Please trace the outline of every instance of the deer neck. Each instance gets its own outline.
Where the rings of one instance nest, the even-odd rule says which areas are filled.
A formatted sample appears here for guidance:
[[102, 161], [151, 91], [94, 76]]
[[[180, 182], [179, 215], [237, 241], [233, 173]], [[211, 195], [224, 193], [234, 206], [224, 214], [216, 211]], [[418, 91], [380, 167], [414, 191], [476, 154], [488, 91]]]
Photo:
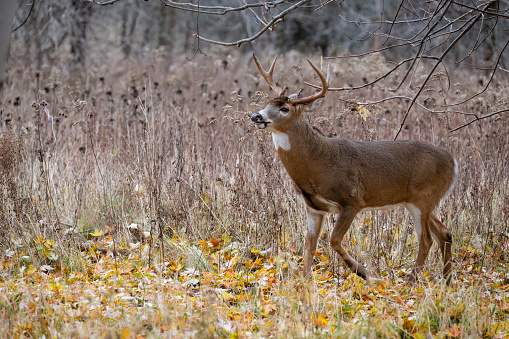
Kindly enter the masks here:
[[303, 163], [307, 159], [313, 158], [312, 154], [315, 154], [318, 149], [323, 147], [325, 142], [326, 137], [321, 134], [308, 123], [305, 121], [300, 119], [295, 121], [283, 131], [274, 131], [272, 134], [274, 145], [283, 164], [288, 171], [292, 167], [297, 166], [302, 167]]
[[327, 178], [332, 176], [332, 173], [326, 173], [330, 171], [331, 159], [330, 155], [334, 153], [334, 148], [330, 138], [328, 138], [312, 127], [308, 122], [302, 120], [293, 123], [285, 133], [277, 134], [273, 134], [273, 139], [280, 159], [287, 172], [293, 181], [294, 187], [299, 194], [303, 197], [308, 207], [317, 210], [338, 213], [339, 204], [329, 201], [330, 197], [327, 187], [323, 187], [324, 176]]

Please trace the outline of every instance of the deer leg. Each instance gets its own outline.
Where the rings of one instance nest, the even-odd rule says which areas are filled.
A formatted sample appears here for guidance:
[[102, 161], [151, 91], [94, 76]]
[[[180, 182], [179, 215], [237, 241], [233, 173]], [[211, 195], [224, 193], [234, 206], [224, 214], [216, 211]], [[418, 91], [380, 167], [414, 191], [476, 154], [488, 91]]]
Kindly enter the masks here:
[[414, 227], [416, 231], [418, 239], [419, 247], [416, 262], [409, 279], [410, 282], [415, 282], [422, 267], [428, 255], [432, 242], [431, 236], [430, 225], [432, 222], [430, 219], [430, 213], [428, 212], [423, 213], [423, 211], [416, 206], [412, 204], [406, 204], [405, 206], [409, 211], [412, 215], [412, 218], [414, 222]]
[[439, 246], [442, 254], [443, 264], [443, 274], [447, 285], [450, 285], [451, 280], [452, 260], [452, 237], [450, 232], [443, 224], [434, 213], [431, 215], [430, 222], [431, 230], [433, 237]]
[[346, 207], [342, 210], [341, 214], [336, 222], [335, 226], [330, 238], [330, 242], [331, 246], [341, 257], [350, 269], [359, 276], [366, 280], [370, 279], [367, 269], [356, 261], [353, 257], [350, 256], [342, 246], [342, 241], [344, 236], [350, 227], [353, 220], [358, 211], [351, 207]]
[[303, 272], [305, 277], [311, 276], [310, 274], [314, 256], [316, 251], [318, 239], [322, 228], [324, 214], [308, 207], [308, 230], [306, 238], [306, 252], [304, 262], [304, 267]]

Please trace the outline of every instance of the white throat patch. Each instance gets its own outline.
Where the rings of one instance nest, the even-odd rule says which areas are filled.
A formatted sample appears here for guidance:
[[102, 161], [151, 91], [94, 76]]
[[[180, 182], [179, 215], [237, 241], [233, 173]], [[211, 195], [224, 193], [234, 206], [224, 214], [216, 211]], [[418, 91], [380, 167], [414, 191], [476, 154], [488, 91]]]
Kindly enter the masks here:
[[291, 147], [290, 144], [288, 135], [284, 133], [280, 133], [274, 132], [272, 134], [273, 141], [276, 149], [277, 151], [279, 147], [286, 151], [290, 150]]

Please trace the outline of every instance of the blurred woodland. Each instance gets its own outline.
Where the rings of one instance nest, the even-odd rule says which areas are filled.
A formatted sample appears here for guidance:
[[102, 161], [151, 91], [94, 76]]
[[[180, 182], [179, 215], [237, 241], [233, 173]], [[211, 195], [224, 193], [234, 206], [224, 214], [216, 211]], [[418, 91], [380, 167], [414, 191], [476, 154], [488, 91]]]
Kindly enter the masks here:
[[[0, 120], [0, 336], [105, 338], [156, 337], [244, 338], [249, 337], [349, 337], [354, 338], [505, 337], [509, 332], [509, 128], [509, 52], [509, 1], [417, 0], [275, 0], [145, 1], [123, 0], [21, 0], [15, 12]], [[411, 218], [403, 209], [366, 212], [356, 218], [343, 243], [350, 253], [385, 281], [377, 286], [368, 286], [350, 272], [328, 243], [336, 215], [327, 217], [319, 242], [312, 282], [300, 279], [306, 226], [305, 208], [293, 191], [290, 179], [279, 161], [269, 134], [256, 129], [249, 118], [273, 96], [251, 58], [254, 51], [265, 68], [279, 54], [274, 77], [281, 86], [311, 94], [319, 81], [304, 58], [309, 57], [329, 77], [330, 91], [309, 121], [328, 136], [368, 141], [418, 138], [450, 151], [459, 163], [459, 180], [454, 190], [436, 212], [453, 234], [454, 285], [449, 289], [442, 284], [439, 249], [434, 244], [419, 283], [412, 287], [405, 283], [418, 250]]]
[[[443, 51], [455, 37], [466, 31], [459, 44], [453, 46], [448, 66], [468, 58], [468, 65], [482, 68], [492, 67], [497, 59], [503, 67], [508, 61], [507, 53], [503, 53], [509, 21], [505, 1], [489, 1], [469, 4], [451, 1], [432, 1], [425, 6], [411, 1], [393, 1], [373, 0], [368, 2], [359, 0], [337, 1], [259, 1], [260, 7], [239, 9], [241, 2], [221, 0], [206, 2], [208, 6], [229, 8], [229, 13], [221, 9], [214, 11], [199, 6], [190, 8], [176, 6], [172, 1], [134, 1], [130, 0], [106, 1], [39, 1], [21, 0], [16, 13], [13, 40], [29, 61], [36, 62], [38, 67], [50, 63], [66, 52], [71, 54], [73, 63], [84, 64], [87, 57], [102, 60], [120, 51], [118, 58], [141, 57], [148, 51], [161, 50], [173, 55], [191, 53], [199, 48], [205, 52], [212, 46], [204, 43], [199, 45], [194, 35], [199, 35], [216, 42], [229, 43], [253, 36], [272, 19], [292, 6], [298, 6], [270, 27], [270, 34], [262, 34], [253, 46], [249, 46], [245, 51], [270, 49], [279, 55], [294, 49], [304, 53], [318, 52], [324, 56], [336, 56], [377, 51], [383, 47], [382, 53], [386, 59], [397, 62], [412, 56], [420, 47], [426, 55], [433, 54], [433, 49]], [[418, 45], [428, 24], [438, 22], [439, 26], [434, 35], [428, 33], [422, 47]], [[481, 16], [472, 29], [466, 29], [464, 25], [480, 12]], [[477, 11], [471, 10], [477, 6]]]
[[[267, 33], [254, 40], [253, 44], [240, 50], [248, 53], [253, 50], [271, 50], [273, 54], [280, 54], [295, 50], [305, 53], [317, 52], [324, 56], [342, 56], [380, 50], [387, 60], [398, 62], [419, 52], [423, 55], [433, 55], [446, 49], [454, 39], [464, 32], [460, 43], [453, 45], [450, 58], [443, 60], [452, 68], [458, 67], [465, 58], [467, 66], [485, 69], [494, 67], [497, 59], [502, 67], [507, 66], [508, 58], [505, 48], [509, 24], [506, 1], [492, 1], [468, 3], [451, 1], [430, 1], [424, 6], [420, 2], [372, 0], [368, 2], [359, 0], [311, 1], [255, 1], [256, 7], [247, 7], [247, 3], [228, 0], [209, 1], [205, 4], [196, 1], [193, 6], [176, 6], [177, 2], [161, 0], [141, 1], [126, 0], [62, 1], [39, 1], [21, 0], [16, 12], [13, 37], [14, 53], [19, 48], [23, 56], [40, 67], [59, 59], [69, 52], [73, 63], [85, 65], [87, 57], [91, 59], [142, 57], [147, 51], [164, 51], [169, 55], [192, 54], [199, 49], [205, 52], [214, 46], [198, 41], [194, 34], [224, 44], [255, 36], [265, 25], [271, 24]], [[466, 26], [479, 14], [472, 28]], [[292, 7], [296, 7], [279, 18], [280, 14]]]
[[[368, 4], [363, 1], [335, 1], [287, 0], [261, 1], [252, 3], [220, 0], [205, 4], [188, 2], [182, 3], [169, 0], [137, 1], [105, 0], [79, 1], [36, 1], [22, 0], [16, 10], [11, 47], [12, 63], [28, 63], [39, 69], [57, 63], [68, 66], [74, 76], [81, 76], [76, 71], [92, 67], [104, 67], [108, 63], [120, 63], [130, 60], [138, 60], [154, 54], [163, 55], [170, 64], [179, 55], [191, 60], [197, 55], [205, 57], [209, 51], [217, 51], [216, 55], [232, 53], [236, 49], [243, 54], [255, 52], [272, 55], [299, 52], [307, 55], [319, 54], [335, 67], [340, 67], [344, 60], [373, 54], [383, 59], [388, 66], [378, 79], [370, 79], [362, 74], [357, 75], [362, 81], [346, 86], [331, 84], [331, 91], [351, 91], [370, 86], [391, 76], [395, 70], [406, 69], [404, 75], [399, 78], [397, 86], [391, 90], [397, 96], [386, 96], [382, 100], [406, 97], [409, 102], [398, 136], [412, 108], [416, 105], [427, 106], [429, 113], [457, 112], [469, 115], [478, 120], [505, 112], [494, 111], [484, 115], [474, 112], [457, 108], [471, 98], [456, 102], [443, 102], [440, 109], [434, 109], [422, 94], [432, 77], [442, 76], [448, 79], [446, 91], [458, 80], [457, 75], [464, 71], [473, 72], [482, 76], [472, 97], [482, 94], [494, 81], [506, 78], [508, 58], [506, 50], [509, 41], [504, 33], [509, 29], [509, 16], [506, 1], [489, 1], [469, 3], [456, 1], [432, 1], [423, 6], [419, 2], [374, 0]], [[417, 81], [415, 75], [419, 67], [427, 67], [427, 76]], [[421, 88], [411, 97], [407, 96], [412, 85]]]

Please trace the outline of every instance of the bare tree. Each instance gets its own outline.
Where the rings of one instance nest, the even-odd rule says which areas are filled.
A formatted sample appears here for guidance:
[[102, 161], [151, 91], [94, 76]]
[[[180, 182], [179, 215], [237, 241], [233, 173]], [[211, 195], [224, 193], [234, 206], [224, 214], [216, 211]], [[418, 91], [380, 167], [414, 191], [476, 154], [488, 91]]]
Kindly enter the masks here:
[[[509, 41], [505, 33], [509, 28], [509, 2], [505, 0], [433, 0], [424, 2], [417, 0], [401, 0], [397, 2], [375, 0], [369, 4], [360, 0], [254, 0], [238, 2], [223, 0], [208, 1], [192, 0], [187, 1], [161, 0], [157, 3], [143, 6], [124, 0], [94, 0], [84, 1], [71, 0], [63, 5], [53, 1], [36, 4], [35, 18], [29, 26], [38, 33], [32, 38], [30, 34], [26, 40], [35, 40], [37, 54], [41, 55], [48, 44], [54, 50], [68, 40], [74, 64], [83, 64], [86, 56], [87, 33], [92, 22], [100, 26], [104, 17], [94, 17], [90, 3], [102, 5], [125, 4], [118, 23], [124, 55], [128, 56], [135, 45], [168, 46], [171, 50], [176, 44], [176, 32], [187, 37], [182, 40], [187, 47], [192, 31], [197, 43], [194, 48], [200, 49], [199, 41], [224, 46], [238, 46], [257, 41], [263, 36], [272, 36], [270, 40], [261, 40], [277, 50], [287, 50], [292, 48], [318, 50], [328, 58], [329, 62], [340, 62], [339, 58], [356, 58], [379, 53], [395, 64], [383, 74], [357, 85], [340, 87], [331, 82], [331, 91], [353, 91], [369, 87], [403, 72], [392, 91], [392, 95], [370, 102], [351, 101], [352, 104], [374, 104], [390, 100], [407, 100], [407, 105], [395, 138], [399, 135], [413, 109], [419, 107], [433, 113], [451, 113], [472, 116], [463, 126], [508, 111], [504, 108], [481, 114], [465, 111], [465, 103], [486, 92], [498, 75], [509, 73], [506, 64], [509, 60], [506, 52]], [[449, 100], [433, 106], [425, 104], [423, 96], [433, 77], [445, 73], [447, 79], [455, 68], [473, 66], [489, 78], [476, 93], [460, 100]], [[178, 11], [191, 14], [185, 17], [161, 14], [162, 7], [166, 7], [172, 14]], [[424, 65], [428, 69], [425, 77], [415, 77], [418, 69]], [[136, 42], [136, 31], [142, 21], [143, 32]], [[162, 23], [158, 29], [153, 28], [153, 20]], [[2, 18], [7, 18], [9, 12], [3, 11]], [[154, 19], [141, 21], [137, 18], [142, 17]]]
[[138, 11], [134, 10], [127, 6], [122, 7], [122, 28], [121, 33], [122, 45], [122, 49], [125, 57], [129, 57], [132, 49], [132, 39], [134, 31], [136, 26], [138, 15]]
[[0, 71], [0, 111], [2, 108], [3, 86], [5, 79], [5, 70], [9, 53], [9, 49], [11, 33], [15, 11], [18, 4], [14, 1], [2, 1], [0, 4]]
[[[396, 92], [409, 82], [412, 74], [416, 72], [417, 66], [424, 60], [431, 60], [432, 66], [424, 80], [415, 85], [420, 89], [411, 97], [404, 97], [409, 103], [395, 138], [399, 135], [412, 108], [430, 80], [440, 66], [446, 71], [449, 64], [459, 65], [468, 59], [474, 60], [477, 53], [485, 56], [481, 59], [489, 63], [476, 66], [490, 71], [490, 78], [484, 89], [465, 99], [442, 105], [442, 110], [428, 110], [437, 113], [454, 112], [454, 108], [479, 95], [487, 89], [498, 70], [506, 71], [502, 66], [504, 53], [509, 42], [507, 38], [501, 42], [501, 46], [496, 52], [496, 34], [502, 21], [507, 21], [509, 8], [499, 9], [499, 0], [493, 0], [480, 2], [440, 1], [427, 2], [425, 7], [407, 0], [401, 0], [392, 20], [383, 20], [383, 14], [378, 24], [388, 26], [385, 30], [365, 31], [369, 35], [375, 35], [383, 39], [383, 43], [381, 47], [363, 54], [379, 53], [394, 48], [406, 49], [411, 52], [410, 57], [398, 62], [396, 66], [380, 77], [358, 88], [369, 86], [387, 77], [397, 68], [401, 66], [406, 66], [406, 71], [399, 84], [393, 91]], [[474, 121], [498, 114], [509, 110], [505, 109], [482, 116], [471, 113], [474, 117]], [[346, 19], [348, 23], [353, 23], [362, 28], [365, 23], [360, 21], [350, 21]], [[403, 98], [401, 95], [382, 99], [386, 100]], [[333, 88], [338, 91], [355, 88]], [[467, 46], [467, 49], [455, 48], [458, 46]], [[452, 58], [451, 62], [445, 62], [448, 57]], [[409, 23], [413, 29], [408, 30]], [[465, 114], [466, 112], [456, 112]]]
[[[287, 48], [302, 46], [314, 47], [327, 55], [337, 50], [336, 46], [347, 46], [349, 51], [361, 50], [360, 45], [365, 52], [343, 56], [328, 55], [329, 60], [340, 58], [355, 58], [379, 53], [395, 61], [395, 65], [384, 74], [361, 85], [348, 87], [331, 87], [330, 91], [351, 91], [372, 86], [394, 74], [396, 70], [405, 70], [397, 86], [391, 91], [395, 94], [373, 102], [355, 102], [355, 104], [372, 104], [390, 100], [407, 100], [408, 104], [395, 139], [399, 136], [412, 109], [417, 106], [434, 113], [454, 113], [472, 116], [472, 120], [460, 128], [472, 123], [509, 110], [503, 109], [482, 115], [474, 112], [466, 112], [458, 107], [486, 91], [497, 73], [509, 73], [505, 65], [508, 61], [506, 50], [509, 40], [504, 33], [509, 29], [509, 2], [505, 0], [435, 0], [424, 2], [417, 0], [402, 0], [398, 3], [376, 0], [371, 4], [358, 0], [275, 0], [243, 1], [234, 6], [228, 1], [219, 0], [206, 2], [198, 0], [184, 2], [169, 0], [159, 0], [166, 7], [196, 14], [196, 30], [194, 36], [200, 41], [223, 46], [239, 46], [256, 40], [268, 32], [276, 29], [276, 43]], [[466, 99], [444, 103], [438, 107], [428, 107], [420, 100], [427, 85], [437, 72], [450, 73], [450, 68], [457, 68], [462, 65], [472, 65], [488, 74], [489, 79], [483, 88]], [[231, 30], [245, 35], [231, 40], [224, 39], [223, 31], [213, 26], [218, 17], [230, 17], [229, 23], [243, 21], [244, 25]], [[429, 65], [429, 70], [423, 79], [416, 80], [413, 76], [421, 65]], [[100, 5], [110, 5], [122, 0], [89, 0]], [[411, 95], [406, 94], [411, 86], [419, 89]], [[232, 15], [237, 20], [230, 20]]]
[[74, 56], [72, 61], [74, 66], [83, 65], [85, 61], [86, 56], [85, 49], [86, 51], [87, 28], [90, 21], [90, 17], [92, 13], [92, 8], [89, 3], [79, 0], [71, 0], [70, 13], [70, 31], [71, 53]]

